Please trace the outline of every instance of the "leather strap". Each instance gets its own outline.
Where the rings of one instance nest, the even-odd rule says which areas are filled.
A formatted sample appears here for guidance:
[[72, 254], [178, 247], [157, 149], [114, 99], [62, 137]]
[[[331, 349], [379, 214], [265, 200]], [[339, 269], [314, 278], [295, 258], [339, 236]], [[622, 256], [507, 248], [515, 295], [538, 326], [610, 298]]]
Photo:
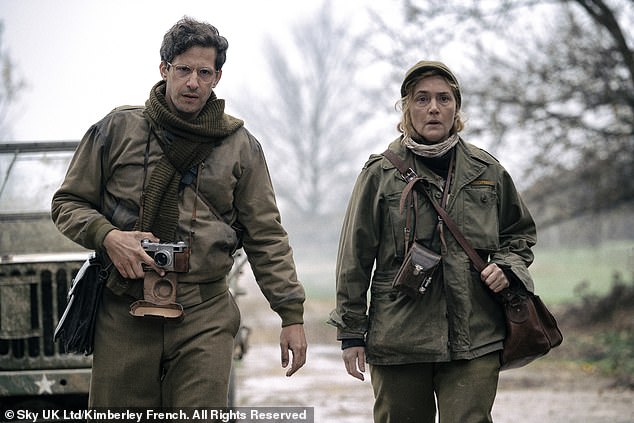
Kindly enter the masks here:
[[442, 220], [447, 226], [456, 240], [462, 247], [473, 263], [476, 270], [480, 272], [485, 268], [487, 264], [473, 248], [466, 239], [452, 218], [447, 213], [437, 202], [431, 194], [428, 183], [418, 176], [413, 168], [406, 165], [404, 161], [400, 159], [397, 154], [388, 149], [381, 154], [385, 157], [398, 169], [408, 186], [412, 185], [416, 189], [426, 195]]

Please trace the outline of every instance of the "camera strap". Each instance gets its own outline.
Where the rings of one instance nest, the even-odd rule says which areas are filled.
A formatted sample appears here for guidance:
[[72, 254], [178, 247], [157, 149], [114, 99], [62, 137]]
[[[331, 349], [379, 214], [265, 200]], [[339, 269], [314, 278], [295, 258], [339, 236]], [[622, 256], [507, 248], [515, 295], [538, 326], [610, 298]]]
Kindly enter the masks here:
[[144, 214], [145, 203], [146, 187], [147, 178], [149, 162], [149, 154], [151, 134], [152, 133], [151, 129], [148, 133], [144, 155], [144, 168], [142, 186], [141, 194], [139, 202], [140, 206], [139, 213], [139, 218], [141, 221], [139, 227], [142, 227], [142, 221]]

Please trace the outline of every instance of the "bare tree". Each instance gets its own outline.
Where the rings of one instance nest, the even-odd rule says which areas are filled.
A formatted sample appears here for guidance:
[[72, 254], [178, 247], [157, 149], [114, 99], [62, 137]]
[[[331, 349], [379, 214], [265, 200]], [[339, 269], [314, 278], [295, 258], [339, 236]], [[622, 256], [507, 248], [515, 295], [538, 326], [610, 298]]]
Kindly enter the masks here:
[[364, 83], [364, 56], [368, 56], [363, 47], [363, 38], [352, 33], [345, 22], [337, 22], [333, 16], [330, 2], [325, 2], [315, 17], [297, 22], [291, 29], [289, 39], [267, 39], [264, 47], [273, 93], [269, 98], [248, 98], [249, 102], [239, 102], [237, 107], [264, 144], [278, 196], [286, 203], [288, 210], [305, 219], [325, 218], [342, 212], [356, 175], [369, 153], [371, 144], [378, 142], [369, 128], [370, 118], [377, 110], [376, 92]]
[[8, 117], [11, 107], [17, 99], [20, 91], [26, 83], [15, 74], [15, 67], [10, 57], [8, 52], [4, 49], [2, 36], [4, 31], [4, 25], [0, 20], [0, 70], [1, 74], [0, 89], [0, 139], [4, 139], [9, 136], [10, 124]]
[[385, 58], [389, 60], [414, 49], [436, 55], [449, 52], [459, 56], [469, 122], [467, 135], [472, 139], [484, 144], [494, 152], [520, 152], [524, 172], [520, 181], [532, 206], [537, 208], [543, 226], [588, 213], [603, 211], [631, 201], [634, 196], [634, 75], [633, 46], [634, 3], [627, 0], [505, 0], [497, 2], [483, 2], [475, 0], [403, 0], [402, 5], [405, 31], [401, 28], [391, 34], [397, 41]]

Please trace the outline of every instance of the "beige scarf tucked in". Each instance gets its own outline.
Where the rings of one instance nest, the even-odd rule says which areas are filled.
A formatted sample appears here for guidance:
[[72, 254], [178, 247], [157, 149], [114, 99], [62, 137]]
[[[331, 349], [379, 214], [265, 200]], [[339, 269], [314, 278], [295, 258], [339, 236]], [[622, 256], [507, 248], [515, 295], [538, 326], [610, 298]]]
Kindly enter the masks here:
[[436, 144], [425, 144], [414, 141], [411, 137], [405, 135], [402, 139], [402, 144], [413, 152], [413, 153], [423, 157], [440, 157], [444, 155], [454, 147], [458, 143], [459, 139], [458, 134], [453, 134], [443, 141]]

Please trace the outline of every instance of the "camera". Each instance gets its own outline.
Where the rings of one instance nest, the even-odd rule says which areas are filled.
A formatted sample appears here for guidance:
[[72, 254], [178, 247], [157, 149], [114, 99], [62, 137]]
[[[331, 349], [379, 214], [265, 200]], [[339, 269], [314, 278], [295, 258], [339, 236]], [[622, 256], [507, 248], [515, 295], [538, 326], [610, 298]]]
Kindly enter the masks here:
[[176, 293], [179, 273], [186, 273], [189, 269], [189, 248], [185, 242], [169, 243], [155, 243], [146, 239], [141, 241], [142, 247], [158, 266], [166, 272], [163, 276], [156, 272], [149, 266], [144, 264], [143, 299], [131, 303], [130, 314], [136, 317], [151, 317], [178, 320], [182, 319], [184, 314], [182, 305], [176, 302]]
[[142, 247], [150, 257], [152, 257], [156, 265], [162, 269], [169, 272], [186, 273], [189, 269], [189, 250], [187, 244], [182, 241], [175, 243], [155, 243], [148, 240], [142, 240], [141, 243]]

